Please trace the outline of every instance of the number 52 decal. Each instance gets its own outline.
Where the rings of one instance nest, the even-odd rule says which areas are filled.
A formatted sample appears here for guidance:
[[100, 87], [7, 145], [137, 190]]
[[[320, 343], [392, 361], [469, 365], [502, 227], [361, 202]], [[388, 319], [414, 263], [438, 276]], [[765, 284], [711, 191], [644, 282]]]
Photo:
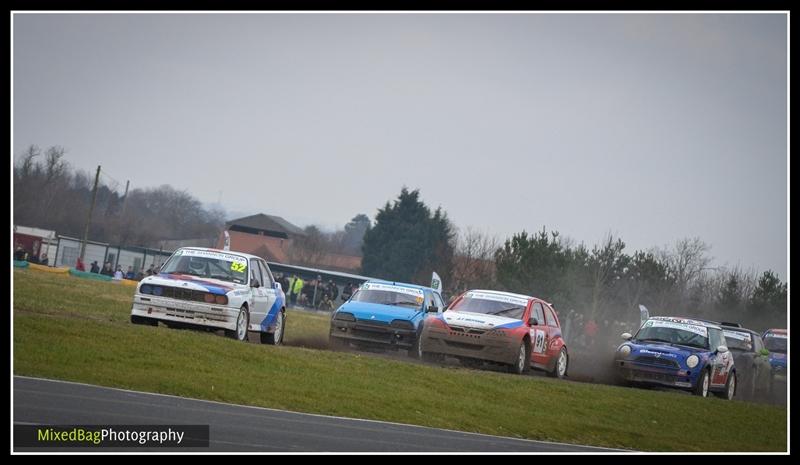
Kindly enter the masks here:
[[237, 272], [243, 272], [245, 271], [247, 266], [245, 263], [233, 262], [231, 264], [231, 270]]

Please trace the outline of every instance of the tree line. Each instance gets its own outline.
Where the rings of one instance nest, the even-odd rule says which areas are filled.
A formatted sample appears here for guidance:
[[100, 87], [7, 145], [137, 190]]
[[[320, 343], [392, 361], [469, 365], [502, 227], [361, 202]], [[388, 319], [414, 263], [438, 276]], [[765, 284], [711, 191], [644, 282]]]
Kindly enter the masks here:
[[378, 212], [374, 224], [364, 235], [362, 273], [369, 276], [428, 285], [434, 270], [441, 275], [447, 292], [452, 295], [471, 288], [492, 288], [536, 296], [553, 303], [561, 313], [573, 311], [588, 319], [626, 322], [639, 319], [638, 305], [643, 304], [655, 315], [679, 315], [741, 323], [751, 328], [786, 327], [787, 287], [771, 269], [760, 273], [739, 268], [711, 268], [710, 246], [698, 238], [679, 239], [672, 246], [627, 252], [623, 239], [609, 234], [599, 243], [589, 246], [564, 238], [556, 231], [520, 232], [501, 242], [491, 235], [473, 230], [458, 231], [441, 208], [432, 210], [421, 201], [418, 190], [403, 188], [395, 202], [387, 202]]
[[[158, 247], [158, 242], [165, 239], [214, 238], [223, 230], [225, 213], [222, 209], [206, 209], [201, 202], [186, 191], [177, 190], [168, 185], [152, 188], [133, 188], [125, 197], [102, 180], [98, 185], [95, 208], [92, 215], [89, 239], [123, 245]], [[14, 223], [53, 230], [59, 234], [82, 238], [91, 202], [95, 174], [72, 169], [65, 158], [65, 149], [56, 145], [43, 150], [32, 144], [15, 161], [13, 172]]]

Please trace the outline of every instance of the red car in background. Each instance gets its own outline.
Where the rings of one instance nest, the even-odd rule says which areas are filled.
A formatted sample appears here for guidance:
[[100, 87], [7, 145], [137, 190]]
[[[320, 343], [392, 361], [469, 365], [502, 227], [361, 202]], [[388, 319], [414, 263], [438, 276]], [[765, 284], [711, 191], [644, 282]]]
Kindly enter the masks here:
[[511, 372], [521, 374], [532, 368], [545, 371], [553, 377], [562, 378], [567, 375], [568, 353], [562, 336], [559, 320], [551, 305], [539, 298], [506, 292], [486, 290], [470, 290], [461, 295], [443, 312], [434, 316], [429, 316], [424, 320], [419, 349], [421, 358], [429, 360], [441, 359], [445, 356], [457, 357], [464, 364], [473, 365], [477, 363], [490, 362], [506, 365]]

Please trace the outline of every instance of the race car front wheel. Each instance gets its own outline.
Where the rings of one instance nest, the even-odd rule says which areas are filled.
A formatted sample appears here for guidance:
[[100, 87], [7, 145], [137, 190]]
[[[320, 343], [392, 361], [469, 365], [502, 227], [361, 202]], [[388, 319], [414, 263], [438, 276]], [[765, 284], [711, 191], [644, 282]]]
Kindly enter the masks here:
[[525, 373], [529, 371], [530, 365], [530, 354], [528, 344], [523, 340], [520, 344], [520, 346], [517, 352], [517, 358], [514, 364], [512, 364], [509, 368], [511, 372], [517, 374], [521, 374]]
[[710, 380], [710, 376], [708, 370], [704, 370], [694, 389], [693, 394], [702, 397], [708, 397], [708, 389]]
[[144, 317], [136, 315], [131, 315], [131, 323], [139, 325], [143, 325], [158, 326], [158, 320], [152, 319], [153, 318]]
[[246, 341], [249, 322], [249, 314], [246, 307], [242, 306], [236, 320], [236, 330], [226, 330], [225, 333], [228, 337], [241, 341]]

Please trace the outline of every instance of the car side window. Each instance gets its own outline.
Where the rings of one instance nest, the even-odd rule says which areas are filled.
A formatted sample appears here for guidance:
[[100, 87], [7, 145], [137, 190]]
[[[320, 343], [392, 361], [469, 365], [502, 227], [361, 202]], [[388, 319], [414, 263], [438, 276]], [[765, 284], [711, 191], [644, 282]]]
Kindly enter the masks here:
[[715, 328], [708, 328], [709, 334], [709, 340], [712, 352], [714, 351], [721, 345], [725, 345], [724, 341], [722, 337], [721, 331]]
[[424, 295], [424, 308], [426, 309], [430, 307], [432, 305], [432, 301], [431, 292], [425, 290]]
[[535, 302], [533, 307], [532, 316], [537, 319], [538, 325], [545, 325], [546, 323], [541, 303], [537, 302]]
[[259, 260], [259, 263], [263, 279], [262, 285], [266, 287], [272, 288], [274, 280], [268, 267], [265, 262]]
[[436, 305], [440, 310], [444, 310], [444, 305], [443, 301], [441, 297], [438, 293], [434, 292], [433, 295], [433, 299], [435, 307]]
[[262, 287], [264, 285], [264, 281], [262, 280], [261, 271], [259, 265], [258, 260], [252, 258], [250, 261], [251, 285], [252, 287], [253, 280], [257, 280]]
[[544, 312], [547, 326], [554, 327], [558, 327], [558, 325], [551, 309], [546, 305], [544, 307]]

